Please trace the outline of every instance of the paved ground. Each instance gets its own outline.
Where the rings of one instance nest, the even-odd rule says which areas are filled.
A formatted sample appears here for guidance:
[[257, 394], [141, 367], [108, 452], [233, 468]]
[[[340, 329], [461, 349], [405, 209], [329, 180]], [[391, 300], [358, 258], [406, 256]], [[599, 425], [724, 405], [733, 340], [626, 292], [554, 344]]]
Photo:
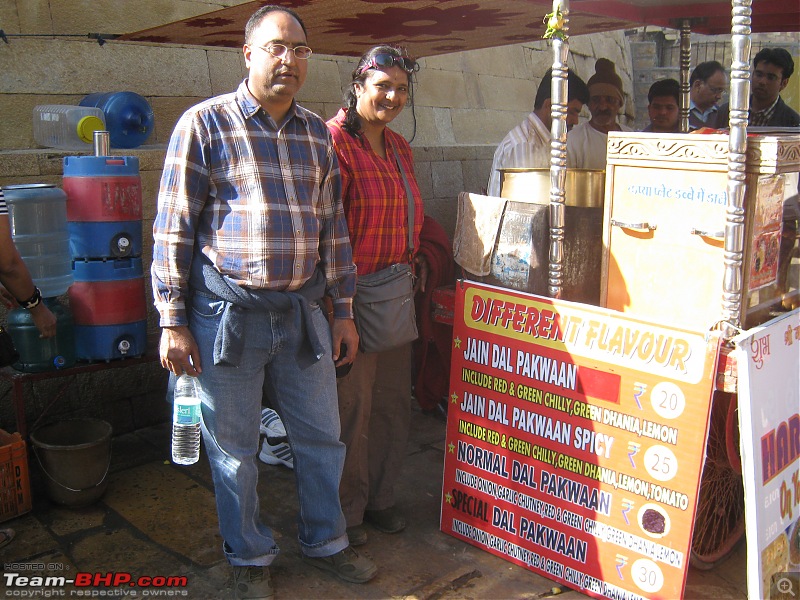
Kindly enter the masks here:
[[[57, 576], [77, 572], [130, 572], [134, 577], [164, 575], [188, 577], [188, 598], [209, 599], [229, 597], [231, 571], [222, 557], [209, 471], [205, 459], [193, 467], [179, 467], [168, 463], [168, 426], [162, 426], [115, 438], [108, 490], [98, 503], [83, 509], [67, 509], [50, 504], [42, 488], [41, 475], [33, 465], [34, 511], [0, 525], [16, 530], [16, 538], [0, 551], [6, 572], [20, 571], [18, 563], [35, 566], [30, 575]], [[398, 500], [410, 520], [406, 532], [391, 536], [370, 530], [370, 539], [363, 549], [379, 564], [379, 576], [367, 585], [346, 584], [300, 561], [295, 524], [296, 502], [292, 470], [261, 465], [260, 489], [263, 509], [283, 551], [271, 570], [278, 599], [304, 599], [397, 598], [427, 600], [450, 599], [506, 599], [531, 600], [557, 595], [571, 600], [586, 597], [576, 592], [556, 587], [554, 583], [438, 531], [445, 423], [442, 419], [415, 411], [412, 422], [413, 430]], [[686, 599], [746, 598], [744, 548], [742, 544], [731, 558], [711, 572], [689, 571]], [[78, 590], [67, 588], [44, 588], [38, 597], [73, 597]], [[0, 597], [21, 597], [20, 591], [7, 588], [4, 580], [0, 582]], [[118, 598], [130, 590], [118, 589]], [[46, 566], [39, 571], [36, 562]]]

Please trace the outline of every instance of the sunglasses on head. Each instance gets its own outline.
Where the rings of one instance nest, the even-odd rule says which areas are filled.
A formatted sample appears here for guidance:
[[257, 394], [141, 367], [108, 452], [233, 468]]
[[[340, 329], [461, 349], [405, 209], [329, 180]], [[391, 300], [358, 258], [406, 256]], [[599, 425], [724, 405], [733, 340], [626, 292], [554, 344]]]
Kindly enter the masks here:
[[361, 67], [360, 72], [363, 74], [367, 69], [374, 68], [389, 68], [393, 66], [399, 67], [408, 73], [419, 71], [419, 66], [417, 62], [408, 57], [394, 55], [387, 53], [380, 53], [375, 55]]

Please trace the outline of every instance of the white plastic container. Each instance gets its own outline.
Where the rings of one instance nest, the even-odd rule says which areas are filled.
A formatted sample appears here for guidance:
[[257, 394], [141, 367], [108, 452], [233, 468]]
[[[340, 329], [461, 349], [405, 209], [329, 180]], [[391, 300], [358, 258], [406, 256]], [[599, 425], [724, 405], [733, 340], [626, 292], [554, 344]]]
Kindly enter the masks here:
[[33, 114], [33, 129], [35, 141], [41, 146], [69, 150], [93, 151], [93, 131], [106, 130], [104, 112], [100, 108], [69, 105], [39, 105], [34, 107]]

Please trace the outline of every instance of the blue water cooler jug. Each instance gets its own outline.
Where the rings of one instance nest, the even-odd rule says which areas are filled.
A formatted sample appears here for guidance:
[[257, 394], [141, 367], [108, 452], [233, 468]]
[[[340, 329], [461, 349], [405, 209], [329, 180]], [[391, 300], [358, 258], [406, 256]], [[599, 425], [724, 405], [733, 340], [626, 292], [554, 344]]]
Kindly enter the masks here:
[[153, 110], [148, 101], [140, 95], [129, 91], [98, 93], [89, 94], [81, 100], [80, 106], [98, 108], [103, 111], [106, 123], [106, 128], [109, 132], [111, 148], [136, 148], [145, 143], [153, 130], [154, 120]]
[[73, 280], [72, 264], [70, 250], [70, 239], [67, 220], [67, 197], [64, 191], [52, 184], [22, 184], [4, 186], [3, 189], [8, 208], [12, 236], [16, 247], [30, 273], [35, 285], [39, 287], [44, 297], [55, 297], [66, 293]]
[[24, 372], [41, 372], [57, 370], [74, 366], [76, 358], [73, 320], [70, 310], [59, 302], [57, 298], [44, 298], [44, 302], [56, 318], [56, 336], [49, 338], [41, 338], [30, 311], [20, 308], [13, 309], [7, 314], [8, 329], [20, 358], [13, 365], [14, 369]]

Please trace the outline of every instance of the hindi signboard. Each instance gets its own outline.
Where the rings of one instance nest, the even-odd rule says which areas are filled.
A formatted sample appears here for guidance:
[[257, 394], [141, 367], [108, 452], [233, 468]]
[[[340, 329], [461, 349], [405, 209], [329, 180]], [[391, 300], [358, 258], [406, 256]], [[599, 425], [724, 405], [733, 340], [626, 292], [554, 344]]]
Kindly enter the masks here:
[[745, 523], [747, 540], [748, 594], [750, 598], [790, 597], [800, 593], [800, 413], [800, 308], [734, 337], [738, 370], [740, 441], [745, 489]]
[[457, 283], [441, 524], [443, 531], [554, 580], [598, 598], [680, 597], [683, 591], [707, 431], [717, 342], [697, 333], [647, 322], [614, 311], [555, 300], [471, 282]]

